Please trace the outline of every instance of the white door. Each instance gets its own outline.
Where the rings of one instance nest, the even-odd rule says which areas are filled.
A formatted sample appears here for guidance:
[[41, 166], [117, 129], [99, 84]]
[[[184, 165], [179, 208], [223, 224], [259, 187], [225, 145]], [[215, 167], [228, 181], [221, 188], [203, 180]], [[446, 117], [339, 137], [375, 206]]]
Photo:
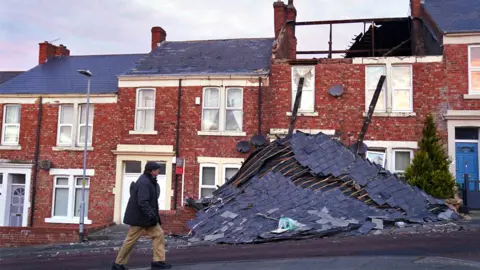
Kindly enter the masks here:
[[130, 187], [131, 183], [137, 181], [140, 176], [142, 172], [142, 168], [141, 163], [140, 161], [126, 161], [124, 164], [124, 173], [122, 187], [122, 204], [121, 221], [123, 224], [123, 219], [130, 196]]
[[10, 200], [10, 215], [9, 226], [14, 227], [21, 227], [22, 225], [23, 215], [24, 209], [25, 189], [25, 185], [12, 185]]

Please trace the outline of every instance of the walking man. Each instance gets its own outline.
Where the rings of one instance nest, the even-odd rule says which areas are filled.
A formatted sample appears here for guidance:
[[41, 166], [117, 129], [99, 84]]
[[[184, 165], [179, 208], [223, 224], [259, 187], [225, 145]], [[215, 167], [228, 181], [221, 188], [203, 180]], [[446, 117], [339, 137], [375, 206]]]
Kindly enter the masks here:
[[112, 267], [112, 270], [125, 270], [131, 252], [138, 239], [146, 232], [153, 240], [153, 261], [151, 264], [151, 269], [168, 269], [172, 267], [165, 262], [165, 246], [164, 233], [161, 227], [161, 221], [159, 215], [158, 199], [160, 195], [160, 188], [157, 182], [156, 178], [160, 171], [161, 166], [155, 162], [148, 162], [145, 167], [144, 173], [139, 178], [136, 183], [132, 183], [130, 187], [130, 196], [124, 217], [124, 223], [130, 225], [130, 229], [124, 242]]

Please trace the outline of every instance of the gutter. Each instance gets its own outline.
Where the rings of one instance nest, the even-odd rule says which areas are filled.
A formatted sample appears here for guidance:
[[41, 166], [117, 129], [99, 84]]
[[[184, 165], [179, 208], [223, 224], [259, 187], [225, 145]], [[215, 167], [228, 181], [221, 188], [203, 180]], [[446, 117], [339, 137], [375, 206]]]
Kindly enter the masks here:
[[35, 205], [36, 191], [37, 179], [38, 171], [38, 167], [40, 140], [41, 123], [42, 117], [42, 111], [43, 107], [42, 105], [43, 101], [43, 97], [39, 96], [39, 104], [37, 120], [36, 142], [35, 143], [34, 164], [34, 171], [32, 187], [32, 195], [30, 217], [30, 224], [31, 228], [33, 226], [34, 216]]
[[262, 77], [259, 77], [258, 80], [258, 116], [258, 133], [260, 136], [261, 132], [261, 125], [262, 107]]
[[[181, 106], [182, 86], [182, 79], [179, 79], [178, 92], [177, 100], [178, 98], [177, 111], [176, 135], [175, 154], [178, 159], [180, 153], [179, 149], [180, 139], [180, 122]], [[178, 186], [178, 181], [179, 179], [178, 174], [175, 174], [174, 191], [174, 210], [177, 210]], [[182, 184], [183, 186], [183, 181]]]

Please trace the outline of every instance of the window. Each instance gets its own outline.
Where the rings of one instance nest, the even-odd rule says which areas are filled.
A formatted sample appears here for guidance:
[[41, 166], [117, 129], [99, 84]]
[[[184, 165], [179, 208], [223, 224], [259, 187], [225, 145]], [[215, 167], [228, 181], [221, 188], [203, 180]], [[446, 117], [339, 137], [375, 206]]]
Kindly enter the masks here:
[[213, 192], [217, 189], [217, 185], [218, 181], [217, 176], [217, 165], [209, 164], [202, 164], [200, 167], [200, 196], [201, 198], [206, 197], [211, 197]]
[[21, 115], [20, 109], [21, 109], [20, 105], [5, 105], [4, 108], [3, 126], [2, 133], [2, 144], [7, 145], [19, 145], [20, 125], [20, 113]]
[[314, 112], [315, 96], [315, 66], [292, 66], [292, 101], [291, 106], [293, 111], [294, 105], [298, 87], [298, 82], [299, 84], [300, 77], [304, 77], [304, 82], [302, 90], [302, 96], [298, 110], [298, 112]]
[[469, 87], [470, 91], [468, 92], [477, 93], [477, 95], [480, 91], [480, 46], [472, 46], [470, 47], [469, 48]]
[[72, 143], [73, 130], [74, 116], [74, 106], [72, 105], [61, 105], [59, 111], [58, 137], [57, 141], [57, 145], [71, 145]]
[[87, 108], [88, 110], [88, 140], [87, 144], [92, 145], [93, 123], [93, 110], [92, 108], [88, 108], [86, 104], [83, 104], [79, 106], [79, 111], [78, 132], [79, 130], [78, 137], [78, 144], [80, 145], [84, 145], [85, 143], [85, 131], [87, 119]]
[[371, 162], [379, 165], [383, 167], [384, 169], [386, 166], [386, 153], [382, 151], [367, 151], [366, 156], [367, 159]]
[[456, 128], [455, 129], [455, 139], [458, 140], [473, 140], [478, 141], [479, 139], [479, 129], [474, 127], [458, 127]]
[[203, 131], [227, 131], [238, 132], [243, 130], [243, 88], [219, 88], [209, 87], [204, 89], [203, 94], [202, 123], [201, 130]]
[[0, 192], [3, 184], [3, 173], [0, 173]]
[[[69, 219], [78, 218], [80, 215], [80, 209], [82, 197], [82, 181], [83, 177], [79, 176], [58, 176], [54, 177], [54, 191], [52, 213], [53, 218], [60, 218]], [[85, 217], [89, 216], [88, 215], [88, 208], [89, 188], [90, 180], [87, 176], [85, 179]]]
[[126, 161], [125, 164], [125, 173], [130, 174], [128, 173], [132, 173], [137, 174], [142, 173], [141, 161]]
[[154, 131], [154, 125], [155, 121], [154, 117], [155, 113], [155, 89], [138, 89], [137, 92], [136, 104], [135, 119], [135, 131], [139, 131], [143, 132]]
[[[58, 125], [57, 136], [57, 146], [72, 147], [83, 147], [85, 142], [85, 135], [87, 108], [87, 104], [66, 104], [59, 107]], [[91, 146], [92, 144], [93, 130], [93, 123], [94, 109], [93, 105], [90, 105], [88, 116], [89, 114], [88, 123], [88, 145]], [[78, 114], [74, 113], [78, 110]]]
[[413, 152], [410, 150], [394, 150], [393, 153], [393, 172], [402, 175], [405, 173], [405, 169], [410, 165], [411, 161], [413, 158]]
[[221, 183], [222, 184], [230, 180], [238, 171], [240, 167], [240, 165], [232, 165], [228, 164], [230, 165], [224, 165], [224, 172], [223, 174], [225, 182]]
[[375, 112], [413, 112], [413, 104], [412, 65], [392, 65], [389, 64], [381, 66], [366, 66], [366, 98], [365, 107], [367, 112], [381, 75], [385, 75], [387, 76], [375, 108]]

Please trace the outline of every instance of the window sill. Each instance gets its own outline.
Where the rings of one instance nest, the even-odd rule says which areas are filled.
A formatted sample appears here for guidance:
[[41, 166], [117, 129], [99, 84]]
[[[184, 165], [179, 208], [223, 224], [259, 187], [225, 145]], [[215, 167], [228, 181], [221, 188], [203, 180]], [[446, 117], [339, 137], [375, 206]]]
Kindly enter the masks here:
[[[317, 112], [297, 112], [297, 117], [300, 116], [311, 117], [315, 117], [319, 115], [319, 113]], [[286, 115], [288, 116], [292, 116], [293, 113], [291, 112], [287, 112]]]
[[[51, 218], [45, 218], [45, 222], [47, 223], [66, 224], [78, 224], [80, 223], [80, 219], [78, 218], [65, 218], [57, 217], [53, 217]], [[92, 224], [92, 221], [87, 218], [85, 219], [84, 220], [84, 224], [86, 224], [88, 225]]]
[[[55, 151], [84, 151], [84, 147], [76, 147], [62, 146], [58, 146], [56, 147], [52, 147], [52, 150]], [[87, 147], [87, 151], [92, 151], [95, 149], [92, 147]]]
[[233, 137], [237, 136], [239, 137], [246, 136], [246, 132], [242, 132], [226, 131], [199, 131], [198, 130], [197, 135], [202, 136], [229, 136]]
[[[403, 118], [410, 117], [415, 117], [417, 113], [413, 112], [375, 112], [373, 113], [373, 117], [405, 117]], [[364, 117], [367, 116], [367, 112], [364, 112], [363, 115]]]
[[20, 150], [22, 149], [20, 145], [0, 145], [0, 150]]
[[129, 135], [158, 135], [158, 131], [139, 131], [131, 130], [130, 132], [129, 130]]
[[471, 94], [464, 94], [463, 97], [465, 100], [476, 100], [480, 99], [480, 93], [473, 93]]

